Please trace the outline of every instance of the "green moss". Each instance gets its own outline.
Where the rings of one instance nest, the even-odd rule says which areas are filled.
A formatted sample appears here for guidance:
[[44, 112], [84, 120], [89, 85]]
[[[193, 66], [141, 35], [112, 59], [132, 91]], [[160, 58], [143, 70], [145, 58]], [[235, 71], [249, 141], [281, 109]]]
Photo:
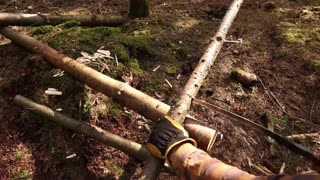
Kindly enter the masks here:
[[140, 35], [138, 36], [124, 36], [120, 39], [121, 43], [129, 48], [131, 53], [131, 56], [135, 58], [139, 58], [143, 57], [147, 55], [153, 55], [155, 54], [155, 50], [151, 47], [151, 37], [146, 35]]
[[71, 20], [72, 21], [67, 21], [63, 23], [58, 25], [58, 27], [63, 28], [70, 28], [75, 27], [80, 25], [80, 22]]
[[284, 115], [280, 120], [284, 125], [287, 125], [289, 122], [289, 116], [288, 115]]
[[84, 97], [84, 100], [83, 111], [85, 114], [90, 113], [92, 106], [93, 108], [93, 103], [94, 101], [90, 93], [90, 91], [86, 93]]
[[130, 58], [128, 49], [123, 45], [121, 44], [113, 44], [109, 46], [108, 45], [108, 49], [114, 54], [118, 56], [117, 57], [120, 63], [121, 62], [128, 62]]
[[105, 106], [101, 106], [103, 107], [99, 107], [97, 110], [98, 116], [101, 117], [105, 117], [108, 113], [109, 111], [107, 107]]
[[46, 34], [52, 31], [54, 27], [50, 25], [45, 25], [43, 26], [42, 26], [34, 28], [32, 34], [33, 36]]
[[155, 56], [157, 60], [158, 58], [158, 60], [172, 63], [175, 62], [175, 59], [174, 59], [172, 54], [169, 53], [155, 52]]
[[187, 48], [182, 47], [182, 48], [177, 49], [177, 53], [179, 57], [184, 59], [188, 58], [189, 52]]
[[120, 106], [118, 104], [112, 103], [108, 103], [107, 108], [109, 114], [113, 116], [116, 116], [116, 118], [119, 114], [120, 116], [120, 110], [119, 112]]
[[316, 26], [308, 25], [309, 26], [303, 25], [298, 25], [290, 23], [281, 23], [278, 28], [278, 34], [279, 32], [278, 38], [281, 48], [278, 48], [277, 56], [282, 58], [303, 60], [303, 61], [312, 65], [315, 56], [316, 58], [320, 52], [320, 28]]
[[35, 81], [40, 82], [38, 83], [42, 86], [48, 86], [51, 82], [52, 84], [53, 79], [52, 75], [50, 71], [42, 71], [40, 72], [39, 72], [33, 77]]
[[310, 63], [312, 67], [316, 69], [320, 68], [320, 60], [310, 60]]
[[124, 169], [115, 162], [114, 161], [106, 160], [105, 163], [105, 167], [116, 176], [120, 176], [123, 175], [124, 171]]
[[169, 66], [166, 71], [167, 74], [171, 76], [174, 76], [176, 74], [177, 70], [178, 69], [174, 66]]
[[240, 69], [242, 68], [237, 67], [233, 69], [232, 68], [231, 76], [235, 78], [236, 77], [237, 77], [239, 72], [244, 70]]
[[63, 50], [64, 53], [70, 54], [74, 53], [74, 49], [81, 49], [82, 51], [89, 52], [94, 52], [101, 46], [105, 39], [111, 38], [109, 36], [115, 37], [119, 36], [121, 32], [119, 28], [103, 27], [88, 28], [76, 27], [72, 27], [72, 28], [64, 30], [63, 31], [58, 33], [54, 36], [48, 40], [49, 45], [54, 48]]
[[130, 67], [136, 75], [142, 75], [143, 74], [143, 70], [140, 68], [139, 61], [137, 59], [133, 59], [130, 63], [129, 61], [129, 65]]
[[14, 160], [17, 161], [22, 160], [24, 156], [24, 153], [21, 151], [17, 151], [14, 155]]
[[18, 168], [13, 168], [11, 171], [12, 175], [12, 179], [15, 180], [27, 180], [31, 179], [31, 172], [28, 170], [21, 170]]
[[286, 43], [293, 44], [304, 44], [306, 38], [304, 32], [298, 28], [289, 28], [284, 31], [283, 30], [282, 37]]
[[62, 86], [63, 86], [63, 95], [69, 97], [67, 96], [72, 96], [76, 95], [81, 92], [83, 91], [83, 89], [82, 85], [73, 80], [68, 80], [66, 81], [62, 81], [64, 82]]

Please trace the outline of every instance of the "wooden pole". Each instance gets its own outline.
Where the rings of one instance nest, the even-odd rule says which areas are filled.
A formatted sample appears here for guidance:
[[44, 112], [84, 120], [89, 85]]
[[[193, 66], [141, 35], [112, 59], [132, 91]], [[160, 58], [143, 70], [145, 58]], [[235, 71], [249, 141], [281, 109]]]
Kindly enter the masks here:
[[36, 103], [29, 99], [19, 95], [14, 97], [14, 102], [19, 105], [24, 107], [24, 108], [33, 112], [49, 119], [63, 126], [73, 130], [77, 132], [82, 133], [89, 137], [93, 138], [106, 144], [117, 149], [122, 151], [139, 159], [142, 160], [150, 159], [152, 157], [148, 150], [143, 146], [135, 142], [130, 141], [100, 128], [89, 124], [85, 122], [71, 118], [53, 110], [48, 107]]
[[1, 26], [15, 25], [16, 26], [30, 26], [53, 25], [57, 25], [63, 23], [67, 21], [74, 21], [79, 22], [79, 25], [84, 26], [119, 26], [127, 22], [128, 20], [129, 19], [122, 16], [118, 16], [96, 15], [58, 15], [38, 14], [34, 14], [12, 13], [0, 13], [0, 22]]
[[188, 80], [180, 96], [179, 100], [176, 104], [175, 107], [170, 110], [169, 115], [178, 122], [182, 124], [189, 109], [193, 98], [195, 98], [201, 86], [209, 71], [220, 51], [226, 38], [226, 36], [244, 0], [234, 0], [223, 19], [221, 24], [217, 32], [213, 38], [211, 38], [211, 42]]
[[[201, 58], [197, 66], [189, 78], [180, 96], [179, 100], [173, 108], [172, 107], [168, 113], [169, 117], [170, 116], [174, 119], [181, 124], [183, 124], [186, 116], [191, 104], [193, 98], [195, 98], [201, 86], [209, 71], [220, 51], [222, 47], [225, 40], [227, 34], [244, 0], [234, 0], [223, 19], [221, 24], [216, 34], [211, 40], [211, 42], [208, 47], [204, 54]], [[150, 179], [155, 179], [160, 173], [159, 169], [161, 163], [159, 159], [156, 161], [151, 163], [148, 167], [144, 169], [144, 173], [149, 175]]]

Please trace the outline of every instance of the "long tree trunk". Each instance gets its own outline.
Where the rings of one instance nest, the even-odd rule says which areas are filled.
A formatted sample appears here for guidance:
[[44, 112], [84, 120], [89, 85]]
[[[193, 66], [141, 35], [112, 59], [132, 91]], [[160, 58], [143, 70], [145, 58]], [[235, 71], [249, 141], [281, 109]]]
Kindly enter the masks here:
[[129, 15], [131, 17], [137, 18], [142, 17], [148, 17], [149, 15], [149, 0], [130, 0], [129, 5], [130, 6]]
[[88, 124], [88, 123], [71, 118], [53, 110], [48, 107], [38, 104], [34, 102], [29, 99], [19, 95], [14, 97], [14, 102], [19, 105], [24, 107], [24, 108], [49, 119], [63, 126], [73, 130], [77, 132], [82, 133], [89, 137], [93, 138], [104, 143], [108, 145], [124, 152], [137, 158], [141, 160], [146, 160], [152, 157], [148, 150], [143, 146], [137, 143], [130, 141], [119, 136], [104, 130], [98, 127]]
[[122, 16], [118, 16], [96, 15], [59, 15], [37, 14], [32, 14], [12, 13], [0, 13], [0, 22], [1, 26], [15, 25], [16, 26], [29, 26], [52, 25], [57, 25], [63, 23], [67, 21], [74, 21], [79, 22], [80, 25], [85, 26], [119, 26], [127, 22], [129, 20], [128, 19]]
[[[228, 31], [230, 28], [244, 0], [234, 0], [223, 19], [218, 31], [212, 39], [212, 41], [202, 57], [201, 58], [197, 66], [194, 70], [186, 84], [180, 96], [179, 100], [176, 104], [167, 114], [181, 124], [183, 124], [186, 116], [191, 104], [192, 100], [197, 94], [201, 86], [216, 58], [222, 47]], [[160, 171], [159, 170], [161, 166], [161, 160], [157, 160], [149, 163], [151, 164], [143, 170], [145, 175], [150, 179], [155, 179], [158, 175]]]
[[[33, 52], [43, 55], [48, 62], [61, 69], [67, 72], [80, 81], [86, 84], [90, 87], [105, 94], [110, 97], [116, 102], [121, 105], [131, 109], [151, 120], [156, 121], [162, 116], [167, 114], [171, 107], [164, 103], [135, 89], [128, 84], [113, 79], [87, 66], [60, 53], [49, 46], [40, 42], [33, 38], [15, 31], [8, 27], [1, 27], [0, 32], [15, 43]], [[205, 131], [198, 131], [198, 129], [192, 129], [193, 126], [188, 126], [188, 131], [193, 131], [196, 137], [191, 137], [197, 140], [197, 137], [208, 137], [202, 141], [198, 141], [204, 143], [199, 146], [206, 147], [212, 143], [212, 137], [216, 135], [213, 130], [211, 135], [205, 134], [199, 134]]]

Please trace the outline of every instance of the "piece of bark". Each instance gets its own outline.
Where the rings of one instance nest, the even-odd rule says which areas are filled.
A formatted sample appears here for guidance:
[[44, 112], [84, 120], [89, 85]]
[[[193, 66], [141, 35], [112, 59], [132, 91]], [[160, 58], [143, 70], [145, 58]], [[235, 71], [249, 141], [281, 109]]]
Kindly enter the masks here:
[[238, 81], [244, 85], [254, 85], [257, 81], [258, 83], [258, 79], [256, 75], [252, 73], [247, 72], [243, 70], [240, 68], [234, 68], [232, 71], [231, 76]]
[[0, 13], [0, 22], [1, 26], [6, 26], [10, 25], [15, 26], [31, 26], [52, 25], [56, 25], [69, 21], [74, 21], [79, 22], [79, 25], [84, 26], [119, 26], [127, 22], [128, 22], [128, 18], [126, 18], [122, 16], [118, 16], [96, 15], [60, 15], [38, 14], [34, 14], [12, 13]]
[[94, 126], [82, 121], [71, 118], [53, 110], [43, 105], [38, 104], [34, 102], [29, 99], [19, 95], [14, 97], [14, 102], [19, 105], [24, 107], [26, 109], [49, 119], [63, 126], [73, 130], [79, 133], [82, 133], [89, 137], [93, 138], [106, 144], [117, 149], [122, 151], [139, 159], [144, 160], [148, 159], [152, 157], [148, 150], [143, 146], [137, 143], [130, 141], [119, 136], [104, 130], [98, 127]]

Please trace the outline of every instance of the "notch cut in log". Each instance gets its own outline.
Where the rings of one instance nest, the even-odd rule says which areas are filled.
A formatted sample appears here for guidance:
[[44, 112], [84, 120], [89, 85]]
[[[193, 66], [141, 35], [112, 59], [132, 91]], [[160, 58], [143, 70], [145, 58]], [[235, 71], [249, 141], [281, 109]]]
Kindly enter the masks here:
[[[33, 38], [13, 30], [8, 27], [0, 27], [0, 33], [2, 34], [15, 43], [23, 47], [32, 52], [43, 55], [46, 60], [58, 68], [63, 70], [67, 72], [74, 77], [80, 81], [86, 84], [90, 87], [112, 98], [113, 101], [121, 105], [129, 108], [149, 119], [156, 121], [161, 117], [167, 114], [171, 107], [168, 105], [130, 86], [129, 84], [115, 80], [71, 58], [65, 56], [64, 54], [60, 53], [49, 46]], [[206, 143], [200, 146], [206, 147], [213, 142], [209, 142], [215, 134], [207, 135], [199, 135], [204, 132], [199, 131], [190, 127], [187, 131], [195, 131], [196, 137], [191, 137], [197, 140], [197, 137], [209, 137], [206, 141], [201, 141]]]
[[124, 16], [92, 15], [60, 15], [38, 14], [33, 14], [13, 13], [0, 13], [0, 22], [1, 26], [6, 26], [10, 25], [17, 26], [31, 26], [52, 25], [56, 25], [69, 21], [74, 21], [79, 22], [79, 25], [84, 26], [119, 26], [127, 22], [128, 22], [128, 18], [122, 17]]
[[147, 148], [139, 144], [128, 140], [100, 128], [89, 124], [88, 123], [71, 118], [53, 110], [46, 106], [38, 104], [29, 99], [19, 95], [14, 97], [14, 102], [28, 110], [47, 118], [63, 126], [73, 130], [80, 133], [84, 134], [89, 137], [93, 138], [115, 148], [135, 157], [141, 160], [151, 159], [152, 157]]

